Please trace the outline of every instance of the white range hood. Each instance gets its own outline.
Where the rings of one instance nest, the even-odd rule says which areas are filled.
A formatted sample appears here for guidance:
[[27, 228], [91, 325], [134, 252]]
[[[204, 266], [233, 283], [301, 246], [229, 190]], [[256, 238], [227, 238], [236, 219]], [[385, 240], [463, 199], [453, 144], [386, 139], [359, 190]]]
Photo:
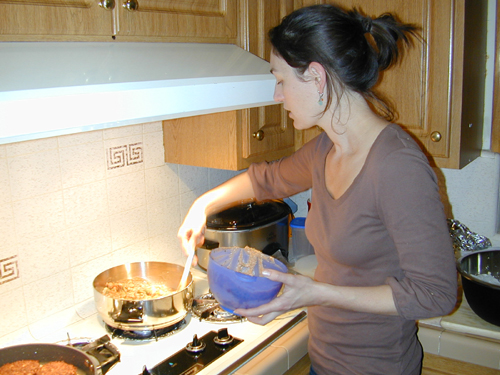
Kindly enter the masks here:
[[234, 45], [186, 43], [122, 43], [66, 42], [2, 42], [0, 46], [0, 144], [141, 123], [273, 104], [274, 77], [269, 72], [270, 67], [268, 62]]

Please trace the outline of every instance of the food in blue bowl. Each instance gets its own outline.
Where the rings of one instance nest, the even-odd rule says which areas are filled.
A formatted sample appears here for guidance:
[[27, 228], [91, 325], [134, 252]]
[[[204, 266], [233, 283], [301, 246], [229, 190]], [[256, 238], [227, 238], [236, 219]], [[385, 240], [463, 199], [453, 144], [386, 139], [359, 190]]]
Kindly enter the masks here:
[[255, 249], [248, 247], [243, 248], [239, 247], [220, 247], [211, 251], [208, 266], [207, 273], [210, 290], [223, 309], [231, 313], [238, 308], [251, 308], [260, 306], [269, 302], [276, 297], [282, 287], [282, 283], [270, 280], [262, 276], [263, 269], [272, 269], [287, 273], [287, 268], [282, 262]]

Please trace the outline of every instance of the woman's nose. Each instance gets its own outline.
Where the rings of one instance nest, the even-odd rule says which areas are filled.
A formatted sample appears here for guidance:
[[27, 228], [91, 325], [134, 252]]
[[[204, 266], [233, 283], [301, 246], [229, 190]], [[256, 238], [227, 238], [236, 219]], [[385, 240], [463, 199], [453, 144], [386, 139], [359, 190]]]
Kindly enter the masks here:
[[276, 87], [274, 91], [274, 93], [273, 97], [274, 101], [279, 102], [281, 102], [280, 103], [284, 101], [284, 97], [279, 87]]

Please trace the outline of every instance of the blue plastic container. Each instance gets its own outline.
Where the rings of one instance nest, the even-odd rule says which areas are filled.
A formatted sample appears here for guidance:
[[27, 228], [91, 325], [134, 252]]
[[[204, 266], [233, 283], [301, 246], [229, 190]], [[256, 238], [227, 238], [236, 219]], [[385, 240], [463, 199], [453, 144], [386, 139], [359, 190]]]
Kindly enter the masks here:
[[253, 248], [227, 247], [221, 247], [211, 251], [208, 265], [207, 274], [210, 290], [219, 303], [222, 308], [231, 313], [238, 308], [253, 308], [269, 302], [276, 297], [282, 287], [282, 283], [270, 280], [261, 276], [262, 269], [273, 269], [287, 273], [287, 267], [281, 262]]

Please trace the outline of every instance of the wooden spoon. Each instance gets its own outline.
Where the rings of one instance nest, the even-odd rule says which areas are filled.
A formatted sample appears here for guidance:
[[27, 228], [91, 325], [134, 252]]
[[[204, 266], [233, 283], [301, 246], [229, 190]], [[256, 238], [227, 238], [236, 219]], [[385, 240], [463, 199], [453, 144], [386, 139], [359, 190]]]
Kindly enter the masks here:
[[191, 250], [188, 255], [185, 265], [184, 270], [177, 289], [178, 291], [184, 288], [188, 277], [191, 265], [192, 264], [195, 252], [195, 247], [194, 244]]

